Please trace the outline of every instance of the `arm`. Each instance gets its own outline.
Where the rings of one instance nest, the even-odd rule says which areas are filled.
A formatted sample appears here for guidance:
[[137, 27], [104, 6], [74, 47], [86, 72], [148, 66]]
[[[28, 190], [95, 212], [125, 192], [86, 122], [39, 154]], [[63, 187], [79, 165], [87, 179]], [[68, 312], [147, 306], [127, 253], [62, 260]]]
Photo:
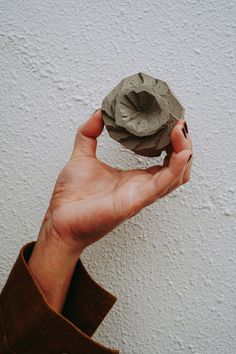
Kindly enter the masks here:
[[36, 242], [32, 242], [23, 246], [17, 259], [10, 273], [7, 281], [0, 295], [0, 354], [53, 354], [57, 353], [84, 354], [97, 354], [118, 353], [117, 351], [108, 348], [99, 343], [92, 340], [91, 336], [100, 324], [116, 300], [116, 298], [105, 290], [90, 277], [80, 260], [77, 262], [70, 286], [67, 295], [66, 301], [61, 314], [55, 311], [49, 304], [45, 295], [34, 278], [27, 264], [30, 258]]
[[55, 187], [50, 204], [41, 228], [37, 243], [29, 262], [29, 266], [36, 280], [40, 285], [52, 307], [57, 311], [61, 311], [76, 263], [85, 248], [105, 235], [122, 222], [138, 212], [145, 206], [154, 202], [190, 179], [192, 160], [188, 161], [192, 154], [192, 144], [184, 121], [180, 120], [172, 132], [172, 144], [173, 148], [167, 156], [164, 166], [153, 166], [146, 169], [137, 169], [129, 171], [123, 171], [109, 166], [96, 159], [96, 138], [102, 133], [103, 125], [100, 109], [85, 123], [78, 130], [71, 159], [60, 174]]
[[[46, 297], [48, 302], [55, 311], [61, 312], [75, 268], [77, 262], [82, 252], [83, 251], [74, 253], [67, 247], [61, 239], [54, 235], [53, 230], [45, 230], [43, 227], [40, 233], [32, 254], [28, 263], [30, 269], [37, 283], [38, 283]], [[46, 215], [44, 223], [47, 224], [47, 217]]]
[[[68, 305], [67, 299], [70, 286], [83, 250], [91, 244], [102, 238], [117, 226], [140, 211], [146, 206], [163, 197], [190, 179], [192, 160], [192, 144], [189, 136], [184, 129], [184, 120], [178, 121], [171, 134], [172, 148], [168, 153], [163, 166], [158, 165], [143, 169], [136, 169], [125, 171], [109, 166], [96, 158], [97, 137], [101, 134], [103, 127], [101, 111], [99, 110], [78, 129], [71, 157], [59, 175], [54, 188], [47, 212], [42, 224], [37, 241], [24, 267], [25, 277], [32, 276], [43, 297], [54, 314], [67, 313]], [[77, 329], [77, 337], [84, 341], [84, 334]], [[79, 310], [77, 316], [85, 317], [89, 314]], [[87, 332], [90, 336], [96, 328], [97, 324]], [[58, 316], [61, 321], [56, 322], [58, 327], [62, 322], [63, 316]], [[47, 328], [57, 325], [53, 322], [52, 324], [46, 323]], [[86, 286], [83, 286], [79, 293], [86, 291]], [[86, 298], [82, 299], [85, 310], [86, 306]], [[96, 345], [88, 341], [86, 345]], [[46, 313], [43, 320], [48, 319]], [[85, 319], [84, 323], [92, 323]], [[83, 331], [86, 331], [86, 326], [83, 326]], [[91, 349], [87, 353], [94, 353]], [[104, 315], [98, 317], [102, 320]], [[67, 327], [72, 324], [66, 323]]]

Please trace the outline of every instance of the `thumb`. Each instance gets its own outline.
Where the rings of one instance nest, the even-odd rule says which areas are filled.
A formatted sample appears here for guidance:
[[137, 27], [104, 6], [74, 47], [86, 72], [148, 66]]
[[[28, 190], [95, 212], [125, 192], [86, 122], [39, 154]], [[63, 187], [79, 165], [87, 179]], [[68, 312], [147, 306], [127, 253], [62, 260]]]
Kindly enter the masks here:
[[101, 134], [104, 125], [102, 117], [102, 113], [100, 109], [97, 109], [88, 120], [84, 123], [78, 128], [74, 144], [72, 155], [72, 157], [96, 157], [96, 152], [97, 142], [96, 138]]

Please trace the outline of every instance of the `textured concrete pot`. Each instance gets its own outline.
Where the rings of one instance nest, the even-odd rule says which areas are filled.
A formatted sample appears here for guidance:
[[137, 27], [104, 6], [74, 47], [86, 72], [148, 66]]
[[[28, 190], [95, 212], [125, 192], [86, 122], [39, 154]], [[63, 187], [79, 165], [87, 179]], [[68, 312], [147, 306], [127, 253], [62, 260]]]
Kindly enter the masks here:
[[123, 79], [104, 99], [101, 106], [104, 123], [110, 136], [127, 148], [139, 155], [151, 157], [160, 155], [169, 145], [171, 132], [176, 123], [176, 120], [184, 118], [184, 108], [168, 86], [166, 82], [152, 77], [143, 73], [138, 73]]

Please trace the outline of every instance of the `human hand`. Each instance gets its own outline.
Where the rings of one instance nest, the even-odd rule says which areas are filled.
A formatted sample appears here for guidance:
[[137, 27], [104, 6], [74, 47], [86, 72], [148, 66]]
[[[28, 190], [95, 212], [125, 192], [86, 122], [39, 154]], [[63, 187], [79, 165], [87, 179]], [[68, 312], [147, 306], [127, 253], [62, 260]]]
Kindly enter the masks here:
[[98, 110], [78, 129], [71, 158], [60, 173], [54, 188], [49, 207], [42, 225], [41, 232], [47, 231], [48, 236], [58, 238], [78, 255], [89, 245], [100, 239], [121, 223], [139, 212], [146, 206], [151, 204], [171, 192], [178, 187], [189, 181], [191, 175], [192, 159], [188, 160], [192, 153], [192, 144], [189, 134], [184, 130], [185, 120], [179, 120], [173, 130], [171, 136], [172, 146], [169, 150], [163, 165], [157, 165], [144, 169], [122, 170], [108, 165], [96, 158], [97, 139], [103, 130], [102, 111]]
[[123, 170], [109, 166], [96, 158], [97, 137], [101, 134], [103, 127], [102, 115], [100, 110], [94, 114], [78, 129], [71, 158], [59, 174], [52, 195], [49, 206], [42, 224], [37, 241], [28, 262], [31, 273], [45, 295], [48, 302], [54, 310], [61, 312], [76, 264], [81, 254], [86, 247], [104, 236], [122, 222], [136, 214], [146, 206], [165, 196], [176, 188], [189, 181], [191, 173], [192, 159], [188, 160], [192, 153], [192, 143], [190, 137], [184, 129], [184, 120], [178, 121], [171, 134], [172, 147], [168, 151], [163, 166], [157, 165], [144, 169]]

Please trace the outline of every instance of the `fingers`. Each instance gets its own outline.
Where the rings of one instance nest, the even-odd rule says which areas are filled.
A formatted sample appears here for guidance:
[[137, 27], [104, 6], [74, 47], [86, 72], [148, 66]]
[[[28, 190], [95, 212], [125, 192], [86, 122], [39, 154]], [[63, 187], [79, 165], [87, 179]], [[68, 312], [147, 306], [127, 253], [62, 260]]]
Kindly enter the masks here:
[[163, 168], [161, 172], [160, 173], [153, 176], [153, 183], [156, 188], [156, 196], [158, 197], [164, 193], [175, 183], [181, 183], [182, 177], [185, 171], [186, 165], [187, 167], [188, 160], [191, 154], [191, 150], [184, 150], [178, 153], [174, 152], [173, 152], [171, 156], [170, 162], [168, 167]]
[[[184, 119], [180, 119], [182, 120], [177, 120], [176, 124], [172, 130], [171, 135], [171, 143], [167, 146], [166, 151], [167, 154], [164, 159], [163, 163], [163, 167], [165, 167], [169, 165], [170, 159], [173, 152], [174, 151], [178, 153], [179, 152], [186, 149], [192, 149], [192, 142], [188, 133], [188, 128], [187, 124]], [[154, 174], [160, 170], [162, 166], [158, 165], [154, 166], [153, 166], [146, 168], [147, 173], [148, 172]]]
[[193, 156], [192, 156], [187, 165], [187, 167], [184, 174], [182, 182], [182, 184], [184, 184], [188, 182], [189, 182], [189, 181], [191, 177], [192, 168], [193, 160]]
[[[169, 165], [171, 156], [174, 151], [177, 153], [183, 150], [187, 149], [192, 150], [192, 142], [188, 131], [188, 127], [186, 122], [184, 121], [186, 120], [180, 119], [182, 120], [178, 120], [176, 124], [171, 133], [171, 143], [167, 146], [166, 151], [167, 155], [165, 157], [163, 163], [163, 167], [167, 167]], [[162, 166], [158, 165], [156, 166], [152, 166], [146, 169], [147, 172], [154, 174], [160, 170]], [[188, 179], [189, 173], [190, 171], [188, 167], [188, 172], [186, 176], [186, 179]]]
[[[174, 149], [176, 152], [181, 151], [184, 149], [190, 149], [192, 152], [192, 142], [189, 134], [189, 130], [187, 124], [184, 120], [179, 120], [176, 125], [172, 131], [171, 135], [172, 145]], [[184, 170], [181, 183], [176, 183], [169, 188], [162, 196], [163, 197], [170, 193], [181, 185], [186, 183], [190, 180], [191, 176], [192, 162], [193, 164], [193, 159], [191, 156], [191, 158], [188, 162]], [[168, 152], [164, 163], [167, 166], [169, 161], [168, 154]]]
[[[182, 151], [184, 149], [190, 149], [192, 152], [192, 141], [190, 137], [188, 126], [185, 120], [179, 120], [176, 125], [172, 131], [171, 135], [171, 139], [173, 147], [176, 152]], [[189, 162], [186, 167], [183, 177], [182, 184], [183, 184], [188, 182], [191, 176], [192, 161], [189, 161]]]
[[[165, 157], [163, 166], [168, 166], [170, 160], [171, 152], [171, 146], [174, 151], [178, 153], [179, 152], [185, 149], [189, 149], [192, 150], [192, 141], [190, 137], [188, 126], [185, 120], [182, 119], [177, 121], [176, 125], [173, 129], [171, 135], [171, 144], [168, 146], [167, 153], [166, 157]], [[191, 174], [191, 172], [192, 162], [189, 162], [186, 168], [185, 173], [183, 177], [183, 183], [185, 183], [189, 181]]]
[[152, 203], [164, 195], [170, 188], [181, 184], [189, 158], [192, 153], [192, 150], [184, 150], [178, 153], [173, 152], [170, 159], [169, 167], [164, 167], [158, 172], [146, 183], [139, 189], [139, 197], [137, 202], [137, 206], [138, 210], [139, 210], [145, 206]]
[[162, 169], [162, 166], [160, 165], [154, 165], [156, 166], [151, 166], [147, 168], [143, 169], [147, 172], [149, 172], [149, 173], [154, 175], [155, 174]]
[[167, 156], [166, 154], [163, 164], [164, 167], [168, 166], [170, 161], [171, 156], [174, 150], [173, 147], [172, 143], [171, 145], [170, 143], [166, 149]]
[[166, 149], [167, 154], [164, 159], [163, 164], [164, 165], [156, 165], [146, 168], [145, 171], [150, 173], [154, 175], [155, 174], [159, 171], [164, 167], [169, 165], [170, 159], [173, 152], [173, 149], [172, 144], [169, 144], [167, 148]]
[[189, 181], [191, 175], [192, 157], [192, 142], [189, 135], [188, 128], [184, 120], [179, 120], [173, 129], [171, 135], [171, 144], [166, 149], [167, 154], [164, 160], [163, 166], [155, 166], [149, 167], [146, 171], [154, 175], [150, 179], [137, 189], [137, 193], [133, 199], [132, 206], [132, 216], [138, 213], [143, 208], [161, 198], [183, 184]]
[[187, 163], [187, 165], [182, 176], [182, 180], [181, 178], [175, 183], [163, 194], [162, 194], [161, 198], [162, 198], [168, 194], [172, 192], [176, 189], [182, 185], [186, 183], [190, 180], [191, 174], [192, 161], [192, 157], [190, 154], [190, 157]]
[[98, 110], [94, 112], [92, 116], [84, 123], [78, 128], [75, 140], [72, 154], [71, 158], [86, 157], [96, 157], [96, 152], [97, 142], [96, 138], [102, 133], [103, 127], [104, 126], [102, 118], [102, 113], [100, 109], [98, 109]]
[[180, 119], [182, 120], [178, 120], [177, 123], [173, 129], [171, 133], [171, 141], [174, 151], [178, 153], [179, 152], [185, 149], [192, 149], [192, 142], [189, 135], [188, 130], [187, 124], [184, 120]]

